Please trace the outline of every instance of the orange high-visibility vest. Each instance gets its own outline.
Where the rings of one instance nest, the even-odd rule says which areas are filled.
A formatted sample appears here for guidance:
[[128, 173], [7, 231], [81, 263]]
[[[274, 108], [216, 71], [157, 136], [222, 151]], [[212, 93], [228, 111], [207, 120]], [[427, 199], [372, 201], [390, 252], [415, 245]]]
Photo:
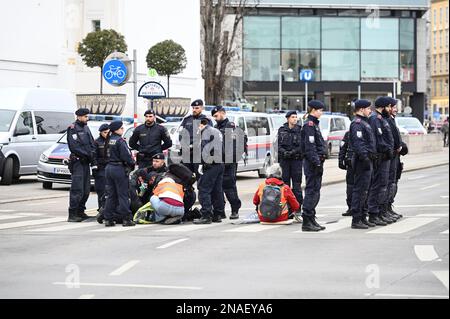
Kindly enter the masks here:
[[[287, 201], [285, 195], [285, 189], [286, 185], [273, 185], [280, 187], [281, 195], [281, 204], [283, 208], [281, 214], [281, 216], [287, 214], [288, 214], [289, 209], [288, 208]], [[259, 185], [258, 194], [260, 200], [260, 204], [262, 201], [263, 191], [265, 187], [265, 186], [269, 186], [264, 182]], [[261, 216], [263, 216], [262, 215], [259, 209], [258, 210], [258, 215]]]
[[159, 183], [152, 193], [160, 198], [170, 198], [178, 201], [182, 203], [183, 203], [184, 194], [183, 187], [182, 185], [176, 183], [171, 179], [164, 179]]

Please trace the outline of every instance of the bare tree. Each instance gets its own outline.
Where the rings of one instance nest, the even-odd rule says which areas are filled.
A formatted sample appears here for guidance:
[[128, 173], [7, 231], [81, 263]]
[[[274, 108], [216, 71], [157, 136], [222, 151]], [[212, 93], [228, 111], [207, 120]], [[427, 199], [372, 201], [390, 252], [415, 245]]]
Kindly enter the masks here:
[[[224, 93], [224, 87], [227, 74], [227, 69], [232, 59], [236, 54], [236, 38], [240, 23], [247, 11], [258, 4], [260, 0], [200, 0], [202, 52], [202, 76], [205, 81], [205, 100], [207, 104], [217, 105], [222, 101]], [[234, 15], [234, 19], [229, 28], [225, 24], [225, 18], [228, 13]]]

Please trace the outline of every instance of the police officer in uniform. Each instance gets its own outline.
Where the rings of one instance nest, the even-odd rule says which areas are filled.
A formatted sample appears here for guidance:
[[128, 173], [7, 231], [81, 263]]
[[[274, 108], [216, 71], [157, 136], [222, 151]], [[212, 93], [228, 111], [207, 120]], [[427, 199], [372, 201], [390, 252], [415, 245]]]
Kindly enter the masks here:
[[324, 105], [321, 101], [315, 100], [308, 102], [309, 110], [307, 118], [301, 130], [301, 149], [304, 156], [303, 165], [304, 172], [306, 179], [305, 194], [303, 202], [303, 220], [302, 231], [318, 231], [326, 229], [317, 223], [316, 218], [316, 211], [315, 209], [319, 202], [320, 198], [320, 194], [323, 172], [323, 167], [326, 156], [326, 147], [319, 126], [319, 120], [323, 112]]
[[184, 118], [180, 126], [179, 133], [179, 139], [181, 147], [180, 153], [182, 157], [182, 163], [194, 173], [197, 177], [199, 179], [198, 171], [199, 159], [195, 158], [195, 163], [194, 160], [194, 153], [199, 154], [199, 150], [198, 145], [194, 150], [194, 135], [199, 142], [199, 124], [202, 119], [207, 119], [208, 125], [213, 126], [212, 122], [202, 113], [204, 109], [203, 100], [199, 99], [191, 102], [192, 114]]
[[350, 145], [354, 153], [352, 161], [352, 166], [354, 170], [354, 183], [351, 209], [353, 218], [351, 227], [355, 229], [368, 229], [367, 220], [364, 212], [367, 201], [373, 169], [373, 164], [377, 157], [377, 148], [375, 135], [369, 123], [369, 117], [371, 113], [371, 102], [367, 100], [355, 100], [354, 105], [356, 115], [350, 126]]
[[[383, 110], [390, 107], [390, 99], [386, 97], [378, 97], [375, 102], [375, 111], [369, 118], [369, 122], [376, 137], [377, 151], [377, 159], [372, 178], [371, 186], [369, 191], [368, 204], [369, 217], [368, 226], [372, 227], [376, 225], [381, 226], [395, 222], [397, 219], [393, 217], [386, 211], [387, 191], [389, 180], [389, 172], [391, 160], [394, 158], [394, 140], [391, 128], [388, 122], [383, 116]], [[379, 218], [373, 218], [377, 216]]]
[[144, 115], [145, 117], [145, 123], [137, 127], [134, 131], [129, 141], [130, 147], [138, 151], [137, 158], [137, 163], [140, 168], [148, 167], [152, 165], [152, 160], [154, 155], [161, 153], [172, 146], [172, 141], [168, 130], [163, 126], [156, 123], [155, 112], [152, 110], [147, 110]]
[[347, 131], [344, 136], [343, 140], [341, 142], [338, 158], [338, 164], [339, 168], [346, 171], [346, 201], [348, 209], [342, 216], [352, 216], [351, 209], [352, 196], [354, 184], [354, 173], [353, 169], [352, 164], [353, 151], [350, 145], [350, 131]]
[[122, 216], [122, 226], [127, 227], [136, 225], [132, 220], [132, 213], [130, 209], [129, 190], [129, 182], [128, 177], [129, 171], [134, 170], [135, 164], [130, 151], [126, 142], [122, 137], [124, 130], [122, 121], [112, 121], [109, 126], [111, 134], [108, 145], [109, 160], [106, 169], [106, 201], [104, 213], [106, 227], [116, 226], [113, 220], [115, 213]]
[[[225, 167], [223, 177], [223, 190], [227, 199], [230, 203], [232, 214], [231, 212], [230, 219], [239, 219], [239, 210], [241, 207], [241, 202], [239, 198], [236, 184], [236, 180], [238, 161], [242, 158], [242, 154], [245, 152], [244, 147], [244, 135], [238, 133], [243, 133], [241, 129], [236, 129], [236, 125], [227, 118], [225, 110], [222, 106], [217, 106], [211, 111], [211, 115], [213, 116], [217, 123], [215, 127], [217, 129], [222, 133], [223, 141], [223, 162]], [[227, 152], [229, 145], [233, 148], [231, 152]], [[221, 218], [226, 218], [225, 213]]]
[[291, 187], [294, 194], [298, 202], [302, 205], [303, 199], [301, 186], [302, 180], [302, 159], [303, 159], [301, 147], [301, 127], [298, 123], [297, 111], [289, 111], [286, 115], [287, 123], [280, 127], [278, 131], [278, 157], [280, 165], [282, 169], [282, 178], [285, 184]]
[[85, 205], [88, 199], [90, 192], [90, 165], [96, 166], [95, 159], [95, 146], [93, 137], [87, 125], [89, 110], [84, 108], [76, 110], [77, 120], [67, 129], [67, 136], [68, 146], [71, 152], [69, 160], [69, 169], [71, 172], [71, 182], [69, 205], [68, 214], [69, 212], [68, 222], [80, 222], [89, 218], [85, 213]]
[[95, 180], [95, 189], [97, 194], [98, 200], [98, 209], [104, 206], [105, 201], [104, 197], [106, 182], [106, 172], [107, 156], [105, 147], [109, 134], [109, 124], [102, 124], [99, 129], [99, 137], [94, 141], [95, 145], [95, 155], [97, 167], [92, 167], [92, 174]]
[[209, 224], [212, 222], [221, 222], [221, 217], [224, 213], [223, 177], [224, 170], [224, 166], [222, 158], [222, 148], [223, 146], [222, 135], [219, 130], [209, 125], [209, 119], [202, 119], [199, 127], [201, 131], [201, 144], [202, 164], [199, 170], [200, 178], [198, 182], [198, 197], [201, 207], [201, 213], [202, 217], [193, 221], [194, 224]]

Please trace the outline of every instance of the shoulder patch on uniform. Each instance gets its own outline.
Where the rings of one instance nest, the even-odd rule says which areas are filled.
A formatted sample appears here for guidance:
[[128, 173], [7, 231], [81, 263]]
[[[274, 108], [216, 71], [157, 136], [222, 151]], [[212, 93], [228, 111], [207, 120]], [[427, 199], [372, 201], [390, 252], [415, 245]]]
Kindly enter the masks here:
[[308, 126], [314, 126], [314, 123], [311, 121], [309, 121], [308, 124]]
[[379, 113], [377, 116], [378, 119], [382, 119], [382, 117]]
[[356, 123], [360, 123], [361, 121], [360, 117], [359, 119], [358, 117], [355, 121]]
[[357, 132], [357, 137], [360, 138], [362, 138], [363, 134], [362, 136], [362, 131], [357, 131], [356, 134]]

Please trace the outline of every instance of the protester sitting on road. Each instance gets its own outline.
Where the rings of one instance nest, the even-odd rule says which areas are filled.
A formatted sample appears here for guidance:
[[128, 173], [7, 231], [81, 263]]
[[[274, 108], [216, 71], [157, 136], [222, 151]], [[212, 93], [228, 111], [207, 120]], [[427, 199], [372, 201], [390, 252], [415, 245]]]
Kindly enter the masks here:
[[[279, 164], [273, 164], [268, 170], [268, 177], [264, 182], [260, 184], [254, 196], [253, 202], [257, 207], [258, 216], [261, 222], [273, 223], [287, 221], [289, 214], [289, 210], [296, 212], [300, 211], [300, 205], [292, 191], [292, 189], [287, 185], [285, 185], [282, 179], [282, 170]], [[299, 213], [295, 213], [296, 219], [299, 222]]]

